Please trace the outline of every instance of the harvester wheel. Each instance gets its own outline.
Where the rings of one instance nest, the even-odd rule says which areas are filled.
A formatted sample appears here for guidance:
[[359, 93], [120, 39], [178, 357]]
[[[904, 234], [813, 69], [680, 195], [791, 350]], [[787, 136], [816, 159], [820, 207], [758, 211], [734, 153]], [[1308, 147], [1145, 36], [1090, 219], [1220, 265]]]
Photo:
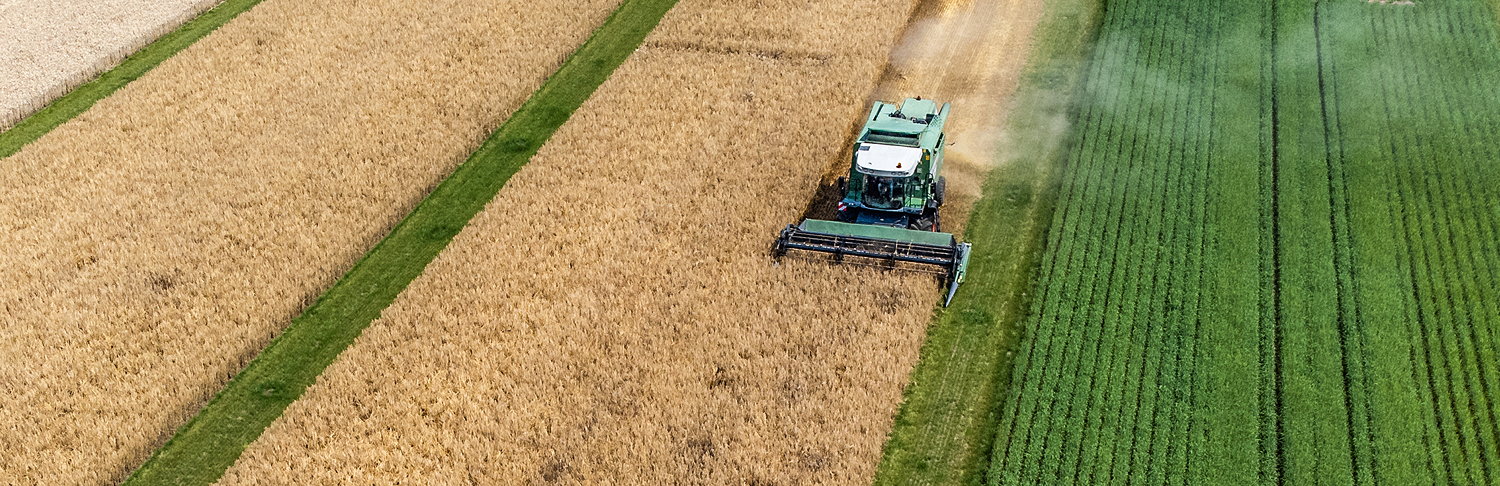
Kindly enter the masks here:
[[935, 184], [933, 199], [937, 202], [937, 206], [942, 206], [945, 196], [945, 191], [946, 181], [945, 177], [939, 176], [939, 177]]
[[938, 212], [934, 209], [930, 209], [925, 214], [911, 221], [910, 229], [925, 231], [938, 231], [939, 223]]

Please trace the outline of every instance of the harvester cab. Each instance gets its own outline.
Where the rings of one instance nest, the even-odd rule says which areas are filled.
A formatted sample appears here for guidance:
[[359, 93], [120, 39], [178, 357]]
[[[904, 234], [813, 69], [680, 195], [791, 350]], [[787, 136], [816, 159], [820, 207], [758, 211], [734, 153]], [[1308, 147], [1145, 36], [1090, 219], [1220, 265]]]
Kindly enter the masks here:
[[846, 255], [879, 260], [938, 266], [947, 291], [944, 306], [950, 302], [964, 276], [970, 252], [970, 243], [959, 243], [954, 235], [940, 232], [939, 209], [942, 205], [945, 185], [941, 172], [945, 139], [943, 129], [951, 106], [919, 98], [908, 98], [898, 105], [878, 101], [874, 103], [855, 143], [849, 173], [837, 181], [842, 198], [837, 205], [837, 222], [811, 219], [785, 227], [773, 246], [773, 255], [779, 258], [791, 249], [832, 254], [836, 262]]

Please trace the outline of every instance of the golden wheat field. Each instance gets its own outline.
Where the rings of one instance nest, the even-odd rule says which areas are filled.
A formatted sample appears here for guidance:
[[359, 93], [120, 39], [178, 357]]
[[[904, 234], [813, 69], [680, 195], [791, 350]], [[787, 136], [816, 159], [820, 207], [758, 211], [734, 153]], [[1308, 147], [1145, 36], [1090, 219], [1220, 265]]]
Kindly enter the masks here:
[[824, 170], [840, 153], [910, 9], [870, 0], [684, 1], [675, 7], [651, 36], [373, 325], [248, 450], [220, 481], [225, 484], [266, 484], [293, 481], [373, 484], [405, 479], [417, 484], [805, 484], [869, 482], [939, 289], [930, 276], [792, 260], [775, 267], [766, 250], [775, 231], [800, 215]]
[[132, 52], [222, 0], [103, 0], [84, 2], [27, 1], [0, 2], [0, 67], [0, 126], [1, 131], [75, 87], [114, 65]]
[[92, 484], [118, 481], [166, 439], [310, 301], [337, 278], [534, 90], [615, 7], [616, 0], [585, 0], [562, 5], [522, 1], [268, 0], [0, 164], [0, 340], [0, 479], [13, 483]]

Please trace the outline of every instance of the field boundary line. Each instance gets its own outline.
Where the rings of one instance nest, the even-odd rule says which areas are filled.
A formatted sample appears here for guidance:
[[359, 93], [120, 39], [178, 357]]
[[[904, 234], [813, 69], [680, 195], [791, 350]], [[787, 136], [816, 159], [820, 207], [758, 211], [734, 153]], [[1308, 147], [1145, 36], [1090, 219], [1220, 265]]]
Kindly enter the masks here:
[[169, 440], [124, 482], [128, 484], [207, 484], [216, 480], [236, 461], [245, 448], [276, 420], [405, 288], [530, 159], [550, 137], [636, 49], [677, 0], [625, 0], [593, 33], [469, 158], [431, 191], [416, 207], [313, 304], [302, 313]]
[[20, 119], [11, 128], [0, 132], [0, 159], [4, 159], [90, 108], [99, 101], [104, 99], [238, 16], [259, 4], [264, 0], [227, 0], [194, 17], [142, 47], [119, 62], [116, 66], [81, 84], [31, 114]]

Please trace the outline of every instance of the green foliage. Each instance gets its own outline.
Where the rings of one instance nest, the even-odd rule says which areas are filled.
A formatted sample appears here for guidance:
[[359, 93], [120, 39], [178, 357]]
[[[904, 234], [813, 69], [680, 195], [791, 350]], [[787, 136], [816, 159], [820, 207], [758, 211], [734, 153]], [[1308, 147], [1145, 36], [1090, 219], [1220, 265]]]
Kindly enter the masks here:
[[207, 484], [216, 480], [285, 408], [298, 398], [325, 368], [368, 326], [450, 241], [593, 92], [630, 55], [676, 0], [628, 0], [463, 164], [448, 177], [354, 267], [283, 332], [188, 423], [125, 482], [132, 484]]
[[1497, 191], [1500, 108], [1500, 39], [1486, 3], [1476, 0], [1445, 3], [1293, 2], [1207, 4], [1174, 0], [1109, 1], [1088, 76], [1078, 138], [1070, 151], [1029, 318], [1001, 416], [989, 481], [996, 484], [1211, 483], [1485, 484], [1500, 480], [1499, 367], [1495, 366], [1500, 329], [1500, 251], [1495, 244]]

